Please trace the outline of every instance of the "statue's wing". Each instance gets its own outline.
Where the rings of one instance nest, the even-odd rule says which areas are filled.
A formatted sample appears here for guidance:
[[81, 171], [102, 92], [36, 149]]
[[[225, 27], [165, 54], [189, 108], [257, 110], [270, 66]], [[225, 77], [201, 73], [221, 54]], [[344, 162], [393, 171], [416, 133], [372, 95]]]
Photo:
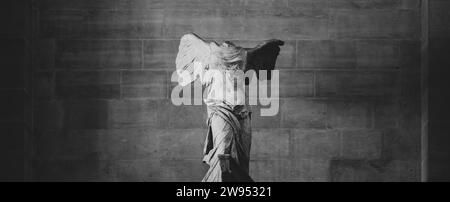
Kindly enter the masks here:
[[273, 39], [264, 42], [253, 48], [246, 49], [247, 51], [247, 61], [246, 70], [255, 70], [257, 74], [257, 78], [259, 78], [259, 70], [267, 70], [267, 79], [270, 80], [271, 78], [270, 70], [274, 70], [275, 68], [276, 61], [280, 51], [280, 46], [284, 45], [284, 41]]
[[196, 80], [199, 74], [208, 63], [211, 51], [210, 48], [210, 44], [198, 36], [194, 34], [190, 33], [185, 35], [181, 38], [179, 47], [179, 51], [176, 58], [176, 69], [179, 76], [179, 81], [180, 85], [184, 86]]

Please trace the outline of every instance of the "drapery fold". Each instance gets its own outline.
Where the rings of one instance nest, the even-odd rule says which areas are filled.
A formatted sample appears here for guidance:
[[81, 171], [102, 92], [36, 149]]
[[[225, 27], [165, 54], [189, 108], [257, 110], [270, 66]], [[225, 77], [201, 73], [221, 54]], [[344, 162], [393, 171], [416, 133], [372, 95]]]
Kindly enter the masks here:
[[[207, 121], [208, 127], [208, 132], [205, 140], [204, 149], [204, 155], [203, 162], [207, 163], [210, 167], [202, 181], [205, 182], [216, 182], [239, 181], [253, 181], [249, 175], [249, 160], [251, 141], [251, 131], [250, 127], [251, 113], [245, 106], [240, 105], [232, 107], [224, 104], [220, 104], [218, 105], [212, 105], [208, 106], [208, 111], [209, 117]], [[230, 172], [226, 172], [220, 165], [220, 161], [219, 156], [224, 155], [229, 156]]]

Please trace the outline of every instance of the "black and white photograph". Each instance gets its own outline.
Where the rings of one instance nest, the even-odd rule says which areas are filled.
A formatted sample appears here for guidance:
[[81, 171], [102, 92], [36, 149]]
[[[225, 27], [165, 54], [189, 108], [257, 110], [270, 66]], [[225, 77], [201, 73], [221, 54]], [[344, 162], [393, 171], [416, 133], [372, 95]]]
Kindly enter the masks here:
[[[450, 1], [446, 0], [7, 0], [0, 3], [0, 68], [0, 181], [11, 182], [178, 182], [180, 187], [168, 192], [178, 196], [211, 196], [213, 191], [191, 189], [189, 182], [199, 187], [210, 182], [242, 183], [246, 186], [276, 182], [450, 182], [450, 165], [449, 80], [447, 72], [450, 67]], [[276, 189], [265, 184], [261, 189], [237, 189], [237, 192], [269, 195]]]

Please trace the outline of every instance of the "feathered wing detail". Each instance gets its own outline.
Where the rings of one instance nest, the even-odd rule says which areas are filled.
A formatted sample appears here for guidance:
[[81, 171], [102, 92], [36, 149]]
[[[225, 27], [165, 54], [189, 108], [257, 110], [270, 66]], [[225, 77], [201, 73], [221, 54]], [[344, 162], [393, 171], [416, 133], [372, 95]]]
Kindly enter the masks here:
[[205, 67], [209, 62], [209, 58], [211, 54], [210, 44], [205, 41], [197, 35], [191, 33], [185, 35], [181, 38], [179, 47], [179, 51], [176, 58], [176, 67], [177, 73], [179, 77], [179, 85], [185, 86], [190, 83], [196, 80]]
[[257, 78], [259, 78], [259, 71], [264, 70], [268, 71], [267, 74], [267, 79], [270, 80], [271, 76], [270, 71], [275, 69], [276, 61], [280, 51], [280, 46], [284, 45], [284, 41], [273, 39], [264, 42], [253, 48], [247, 48], [247, 61], [246, 70], [252, 70], [256, 71]]

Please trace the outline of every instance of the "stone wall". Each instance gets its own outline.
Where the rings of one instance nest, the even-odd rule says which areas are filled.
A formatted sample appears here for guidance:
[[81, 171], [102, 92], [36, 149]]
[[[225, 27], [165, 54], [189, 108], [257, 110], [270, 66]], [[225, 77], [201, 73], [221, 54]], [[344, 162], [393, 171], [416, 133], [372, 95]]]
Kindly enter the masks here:
[[257, 181], [420, 181], [420, 146], [421, 112], [420, 75], [421, 19], [420, 0], [166, 0], [40, 0], [32, 4], [37, 26], [35, 46], [33, 50], [34, 62], [33, 84], [34, 88], [34, 122], [35, 128], [33, 178], [39, 180], [166, 181], [199, 181], [207, 169], [201, 162], [206, 119], [205, 106], [173, 106], [169, 98], [175, 84], [170, 82], [180, 37], [185, 33], [192, 32], [216, 40], [230, 40], [239, 45], [252, 46], [265, 39], [276, 38], [286, 41], [277, 64], [280, 74], [280, 112], [274, 117], [259, 117], [259, 107], [254, 107], [252, 148], [250, 174]]

